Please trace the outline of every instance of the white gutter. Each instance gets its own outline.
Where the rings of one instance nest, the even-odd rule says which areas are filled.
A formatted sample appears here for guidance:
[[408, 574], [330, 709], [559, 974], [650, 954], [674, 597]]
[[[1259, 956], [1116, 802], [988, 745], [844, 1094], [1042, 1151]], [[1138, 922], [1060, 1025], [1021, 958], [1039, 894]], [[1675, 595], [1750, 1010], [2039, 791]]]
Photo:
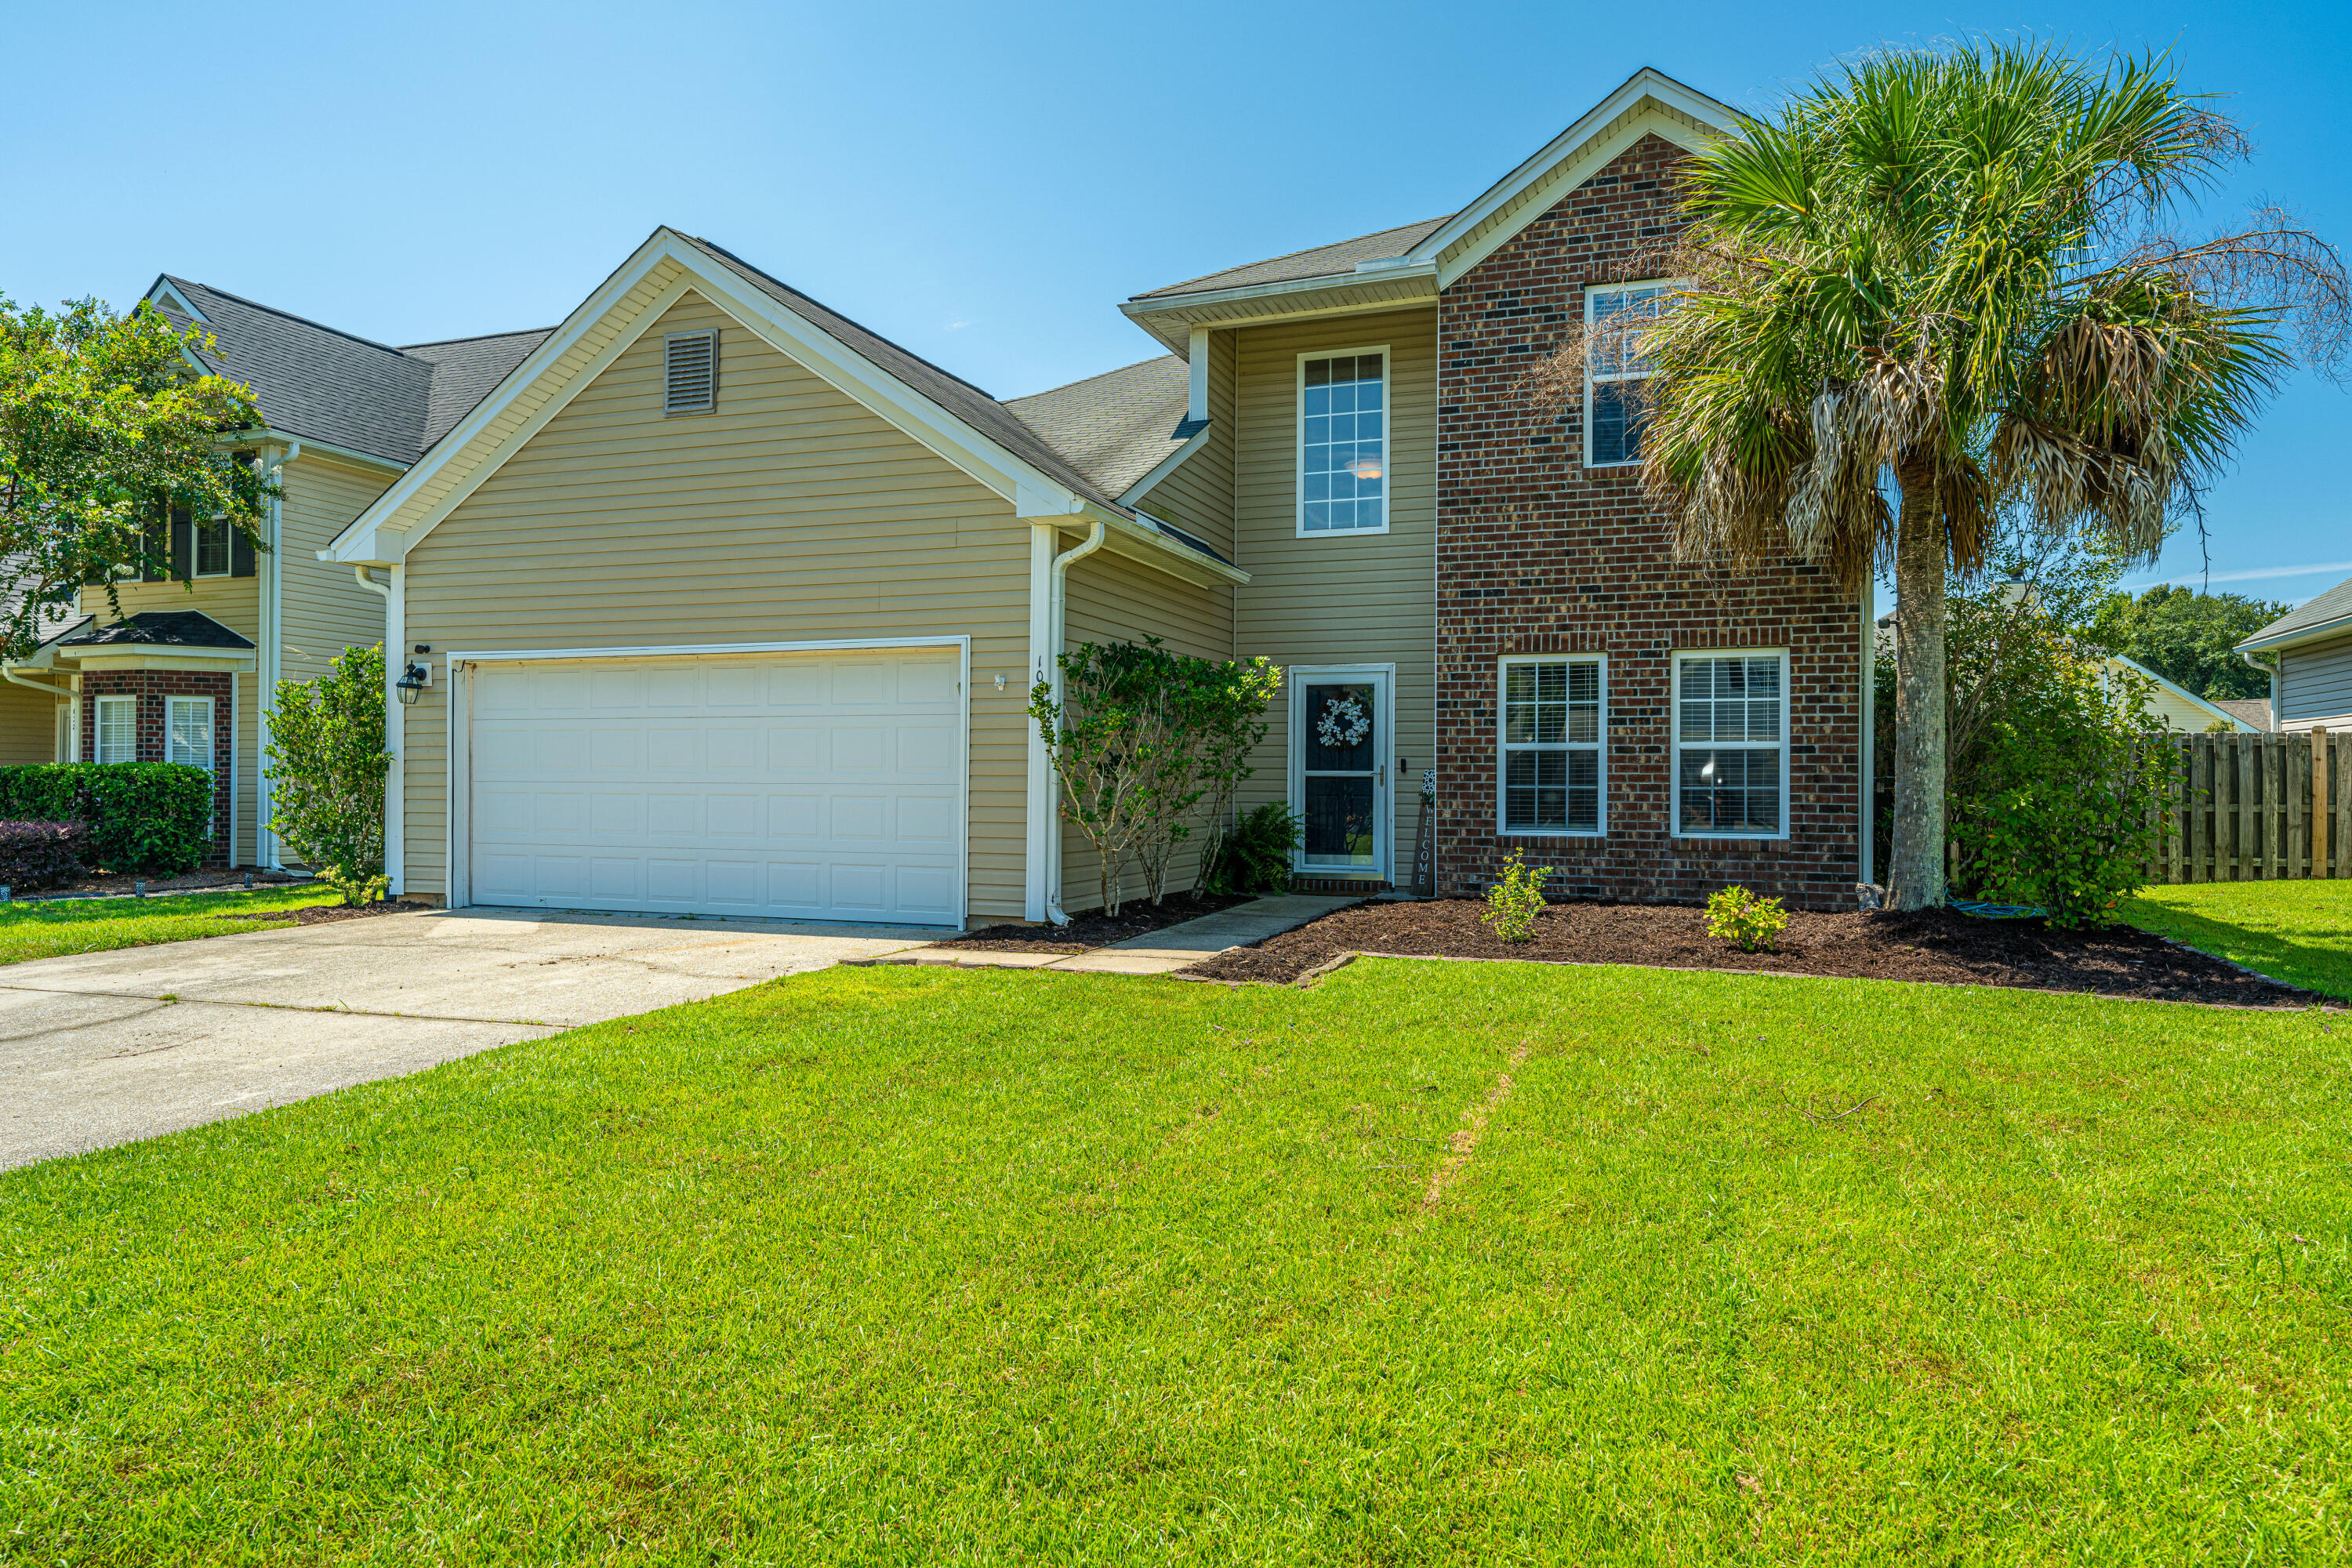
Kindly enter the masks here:
[[27, 679], [18, 674], [13, 666], [0, 666], [0, 678], [4, 678], [10, 683], [42, 692], [58, 700], [69, 700], [74, 694], [69, 689], [57, 688]]
[[384, 664], [386, 727], [386, 749], [392, 759], [384, 784], [384, 870], [390, 883], [388, 896], [397, 896], [404, 889], [404, 709], [394, 689], [406, 665], [404, 595], [397, 593], [404, 568], [393, 566], [393, 584], [376, 582], [366, 564], [353, 564], [355, 581], [385, 600]]
[[2339, 616], [2264, 639], [2251, 639], [2236, 648], [2242, 658], [2253, 652], [2279, 650], [2314, 641], [2329, 640], [2352, 629], [2352, 616]]
[[[1087, 539], [1065, 552], [1053, 553], [1059, 525], [1051, 521], [1033, 523], [1030, 594], [1030, 647], [1033, 683], [1048, 685], [1057, 708], [1065, 694], [1059, 659], [1066, 636], [1067, 572], [1070, 566], [1101, 548], [1108, 533], [1104, 516], [1096, 514]], [[1070, 919], [1062, 909], [1060, 790], [1044, 737], [1033, 717], [1028, 722], [1028, 782], [1024, 919], [1061, 925]]]

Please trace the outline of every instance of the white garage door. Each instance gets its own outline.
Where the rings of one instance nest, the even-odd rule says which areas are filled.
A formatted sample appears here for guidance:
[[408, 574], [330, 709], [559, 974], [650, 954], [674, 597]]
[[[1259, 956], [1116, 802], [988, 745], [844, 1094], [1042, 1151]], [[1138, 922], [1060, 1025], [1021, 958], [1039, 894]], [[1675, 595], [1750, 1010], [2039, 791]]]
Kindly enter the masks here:
[[954, 925], [962, 919], [963, 760], [960, 650], [950, 647], [792, 654], [562, 659], [475, 665], [470, 691], [470, 900], [478, 904]]

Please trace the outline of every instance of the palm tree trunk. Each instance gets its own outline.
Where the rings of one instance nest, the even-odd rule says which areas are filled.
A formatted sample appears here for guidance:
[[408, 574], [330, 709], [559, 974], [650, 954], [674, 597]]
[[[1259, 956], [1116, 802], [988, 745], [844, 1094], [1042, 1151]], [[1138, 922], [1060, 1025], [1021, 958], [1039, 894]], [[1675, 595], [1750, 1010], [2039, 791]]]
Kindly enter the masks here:
[[1948, 773], [1946, 604], [1947, 546], [1931, 470], [1920, 464], [1900, 470], [1901, 509], [1898, 520], [1895, 582], [1897, 607], [1895, 626], [1896, 700], [1893, 844], [1886, 875], [1890, 907], [1900, 910], [1939, 906], [1945, 898], [1946, 791]]

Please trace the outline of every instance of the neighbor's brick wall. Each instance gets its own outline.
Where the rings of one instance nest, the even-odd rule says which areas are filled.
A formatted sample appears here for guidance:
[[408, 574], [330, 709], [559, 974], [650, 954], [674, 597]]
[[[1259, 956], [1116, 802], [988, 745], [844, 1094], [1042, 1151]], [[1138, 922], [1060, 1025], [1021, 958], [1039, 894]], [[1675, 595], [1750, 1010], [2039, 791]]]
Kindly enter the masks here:
[[135, 761], [160, 762], [167, 759], [168, 697], [208, 697], [214, 700], [215, 826], [205, 865], [222, 868], [230, 864], [229, 820], [235, 733], [232, 677], [225, 673], [170, 670], [91, 672], [82, 678], [80, 757], [89, 761], [97, 758], [96, 697], [131, 695], [139, 698]]
[[[1475, 892], [1491, 881], [1509, 847], [1556, 868], [1555, 895], [1691, 901], [1735, 880], [1811, 909], [1853, 908], [1859, 867], [1860, 608], [1815, 568], [1795, 563], [1752, 576], [1675, 561], [1666, 524], [1643, 506], [1637, 470], [1582, 468], [1580, 411], [1536, 418], [1523, 380], [1582, 315], [1584, 288], [1654, 275], [1636, 258], [1669, 236], [1675, 147], [1649, 135], [1442, 293], [1440, 320], [1436, 713], [1439, 783], [1436, 868], [1440, 894]], [[1790, 838], [1782, 841], [1675, 839], [1669, 835], [1669, 651], [1738, 647], [1790, 648]], [[1496, 833], [1496, 658], [1518, 652], [1597, 652], [1608, 655], [1607, 837], [1500, 838]]]

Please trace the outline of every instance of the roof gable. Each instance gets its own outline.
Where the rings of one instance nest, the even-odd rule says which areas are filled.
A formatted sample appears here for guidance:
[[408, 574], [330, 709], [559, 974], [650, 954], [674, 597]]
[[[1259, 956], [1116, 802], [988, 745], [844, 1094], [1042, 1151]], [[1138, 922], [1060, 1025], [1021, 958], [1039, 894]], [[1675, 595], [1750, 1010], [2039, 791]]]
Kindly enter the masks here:
[[1013, 503], [1018, 516], [1060, 516], [1097, 508], [1131, 522], [1117, 501], [1007, 407], [977, 387], [860, 326], [714, 245], [666, 227], [657, 230], [560, 326], [536, 343], [491, 394], [460, 417], [427, 456], [383, 494], [330, 546], [329, 558], [346, 563], [395, 563], [690, 289], [700, 293], [777, 351]]
[[2352, 579], [2347, 579], [2309, 600], [2259, 630], [2237, 646], [2242, 650], [2251, 650], [2291, 645], [2340, 629], [2352, 629]]
[[1007, 405], [1105, 494], [1123, 498], [1171, 455], [1183, 449], [1207, 425], [1187, 419], [1191, 385], [1189, 366], [1171, 353], [1008, 402]]

